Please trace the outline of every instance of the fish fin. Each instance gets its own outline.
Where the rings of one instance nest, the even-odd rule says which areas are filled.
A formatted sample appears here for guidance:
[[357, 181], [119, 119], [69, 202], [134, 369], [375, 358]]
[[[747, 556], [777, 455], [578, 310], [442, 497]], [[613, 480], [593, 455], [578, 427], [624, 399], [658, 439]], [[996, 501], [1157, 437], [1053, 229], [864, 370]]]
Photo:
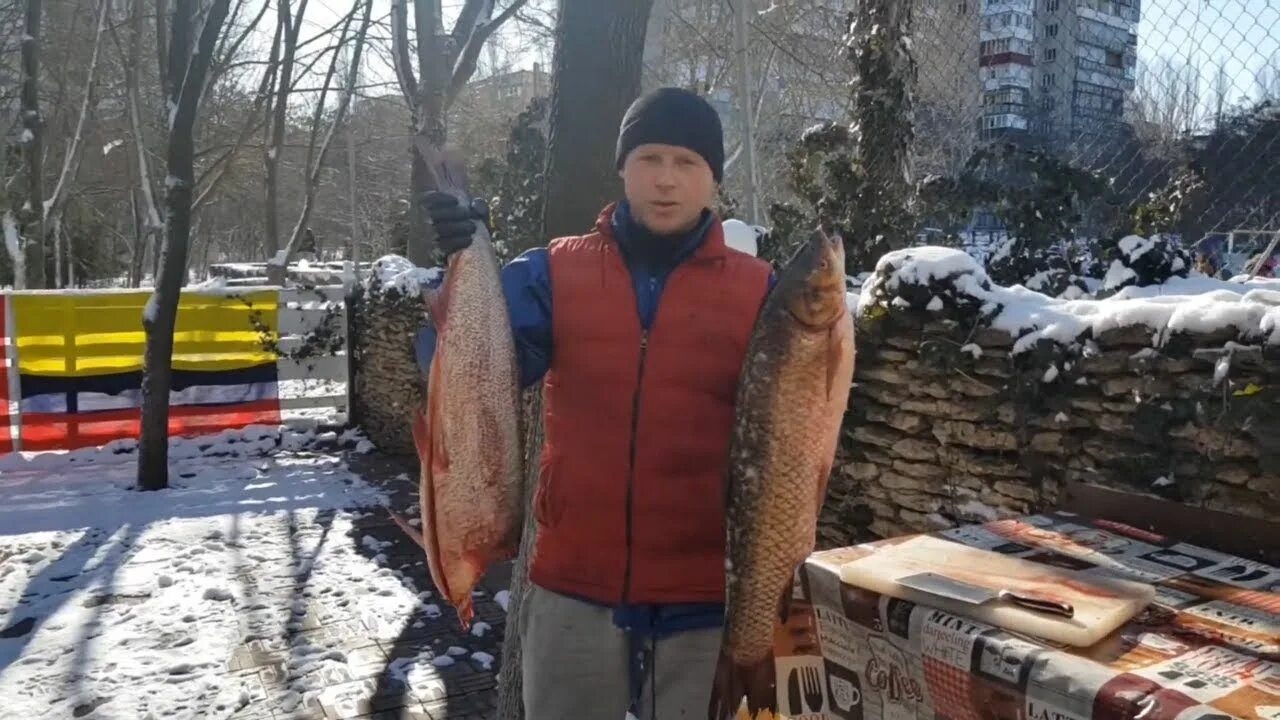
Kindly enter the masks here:
[[439, 394], [430, 389], [440, 387], [438, 380], [441, 372], [439, 362], [432, 362], [426, 412], [415, 412], [413, 418], [414, 436], [420, 459], [420, 498], [423, 545], [431, 578], [437, 589], [443, 596], [450, 597], [446, 571], [441, 557], [434, 497], [437, 476], [445, 474], [448, 469], [440, 423], [440, 411]]
[[469, 633], [471, 629], [471, 622], [474, 616], [474, 608], [471, 599], [467, 598], [459, 603], [456, 608], [456, 612], [458, 617], [460, 628], [463, 633]]
[[421, 547], [425, 550], [426, 547], [422, 532], [417, 529], [412, 527], [402, 515], [392, 510], [388, 509], [388, 514], [398, 527]]
[[739, 712], [744, 696], [747, 702], [747, 718], [776, 717], [777, 708], [775, 667], [772, 650], [763, 660], [745, 665], [737, 663], [722, 649], [717, 664], [708, 711], [708, 720], [733, 720], [740, 716]]

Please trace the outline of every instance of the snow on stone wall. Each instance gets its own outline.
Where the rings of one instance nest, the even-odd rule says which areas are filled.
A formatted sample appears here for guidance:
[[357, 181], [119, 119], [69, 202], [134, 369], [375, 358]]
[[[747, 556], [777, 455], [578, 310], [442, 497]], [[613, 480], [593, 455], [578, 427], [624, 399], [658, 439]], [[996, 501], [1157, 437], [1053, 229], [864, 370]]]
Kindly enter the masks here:
[[1274, 281], [1244, 283], [1185, 277], [1162, 286], [1131, 287], [1106, 300], [1056, 300], [1024, 289], [996, 287], [977, 264], [959, 251], [927, 247], [889, 253], [861, 289], [856, 376], [841, 453], [820, 527], [820, 544], [828, 546], [1023, 513], [1056, 505], [1068, 480], [1079, 480], [1247, 516], [1280, 518], [1280, 294]]
[[371, 275], [360, 288], [355, 307], [355, 331], [352, 343], [355, 360], [353, 408], [360, 427], [380, 451], [396, 454], [414, 454], [411, 426], [413, 409], [423, 398], [422, 378], [415, 359], [414, 340], [425, 319], [421, 290], [422, 284], [438, 277], [432, 271], [414, 266], [402, 257], [389, 255], [375, 261]]

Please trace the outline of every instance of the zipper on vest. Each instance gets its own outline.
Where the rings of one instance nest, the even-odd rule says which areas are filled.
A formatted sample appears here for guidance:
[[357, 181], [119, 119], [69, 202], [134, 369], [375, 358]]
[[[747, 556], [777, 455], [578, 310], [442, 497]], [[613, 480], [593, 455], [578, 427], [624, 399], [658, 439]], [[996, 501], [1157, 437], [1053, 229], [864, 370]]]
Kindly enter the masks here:
[[633, 395], [628, 478], [627, 483], [625, 530], [626, 538], [626, 552], [622, 599], [624, 603], [628, 602], [631, 579], [633, 521], [633, 495], [635, 482], [637, 446], [637, 434], [642, 384], [647, 350], [649, 329], [642, 328], [636, 388]]

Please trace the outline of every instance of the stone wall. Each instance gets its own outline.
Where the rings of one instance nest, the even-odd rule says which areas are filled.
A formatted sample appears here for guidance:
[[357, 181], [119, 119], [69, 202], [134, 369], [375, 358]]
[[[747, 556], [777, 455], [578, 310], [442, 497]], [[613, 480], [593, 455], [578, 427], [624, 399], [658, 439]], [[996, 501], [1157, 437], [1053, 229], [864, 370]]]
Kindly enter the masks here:
[[352, 343], [354, 374], [353, 410], [355, 421], [379, 450], [389, 454], [408, 455], [415, 453], [411, 430], [411, 409], [424, 400], [424, 389], [414, 355], [413, 342], [417, 332], [424, 322], [423, 302], [392, 287], [381, 286], [376, 282], [359, 288], [352, 310], [354, 314]]
[[993, 287], [980, 268], [938, 248], [886, 255], [862, 292], [857, 319], [858, 365], [841, 451], [821, 525], [821, 545], [835, 545], [1036, 511], [1059, 503], [1066, 482], [1078, 480], [1258, 518], [1280, 519], [1280, 369], [1279, 292], [1225, 285], [1213, 295], [1168, 296], [1179, 289], [1131, 289], [1133, 297], [1065, 303], [1021, 290]]

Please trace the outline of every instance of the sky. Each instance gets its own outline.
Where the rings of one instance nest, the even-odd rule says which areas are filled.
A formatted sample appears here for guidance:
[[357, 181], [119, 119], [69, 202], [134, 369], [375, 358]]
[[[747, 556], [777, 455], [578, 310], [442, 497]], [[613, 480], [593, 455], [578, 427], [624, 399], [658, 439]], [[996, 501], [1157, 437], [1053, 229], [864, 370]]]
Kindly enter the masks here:
[[1139, 32], [1139, 60], [1150, 65], [1159, 57], [1180, 57], [1201, 65], [1206, 94], [1221, 62], [1234, 90], [1231, 97], [1238, 99], [1240, 94], [1252, 97], [1257, 95], [1256, 73], [1269, 63], [1274, 72], [1280, 73], [1280, 0], [1143, 0]]
[[[1257, 75], [1269, 65], [1272, 73], [1280, 74], [1280, 0], [1142, 0], [1138, 40], [1139, 63], [1148, 67], [1161, 65], [1162, 59], [1173, 59], [1179, 63], [1189, 61], [1201, 67], [1202, 96], [1207, 99], [1220, 63], [1231, 82], [1230, 102], [1248, 99], [1258, 95]], [[538, 49], [511, 23], [500, 34], [500, 51], [482, 56], [478, 77], [486, 74], [490, 62], [513, 69], [531, 67], [535, 61], [550, 65], [550, 48]], [[310, 0], [304, 37], [332, 24], [352, 7], [352, 0]], [[363, 81], [392, 81], [394, 77], [388, 58], [368, 53], [364, 65]], [[449, 29], [464, 0], [443, 0], [445, 26]], [[374, 0], [374, 19], [386, 19], [390, 8], [390, 0]], [[530, 7], [553, 8], [556, 0], [530, 0]], [[506, 7], [506, 0], [497, 0], [498, 8]], [[268, 0], [250, 0], [255, 7]], [[763, 0], [754, 0], [761, 7], [769, 4]], [[385, 36], [390, 32], [385, 26], [379, 31]]]
[[[476, 77], [482, 77], [489, 72], [492, 63], [513, 69], [530, 68], [534, 62], [550, 63], [550, 49], [541, 52], [527, 41], [527, 30], [509, 22], [498, 32], [497, 52], [482, 54]], [[309, 0], [305, 16], [301, 40], [325, 31], [350, 12], [355, 0]], [[396, 93], [394, 70], [388, 57], [383, 54], [367, 52], [362, 62], [362, 83], [384, 82], [388, 84], [383, 93]], [[375, 26], [370, 33], [386, 38], [390, 36], [388, 20], [391, 4], [390, 0], [374, 0], [372, 16]], [[463, 0], [443, 0], [442, 7], [445, 31], [451, 29], [458, 13], [464, 4]], [[264, 48], [270, 41], [274, 24], [266, 17], [258, 34]], [[554, 7], [555, 0], [528, 0], [526, 8]], [[250, 0], [249, 4], [256, 11], [261, 8], [261, 3], [272, 0]], [[495, 0], [498, 13], [509, 4], [509, 0]], [[410, 4], [409, 16], [411, 40], [413, 36], [412, 0]], [[369, 90], [368, 94], [380, 94], [375, 90]], [[291, 5], [296, 8], [297, 0], [292, 0]]]

